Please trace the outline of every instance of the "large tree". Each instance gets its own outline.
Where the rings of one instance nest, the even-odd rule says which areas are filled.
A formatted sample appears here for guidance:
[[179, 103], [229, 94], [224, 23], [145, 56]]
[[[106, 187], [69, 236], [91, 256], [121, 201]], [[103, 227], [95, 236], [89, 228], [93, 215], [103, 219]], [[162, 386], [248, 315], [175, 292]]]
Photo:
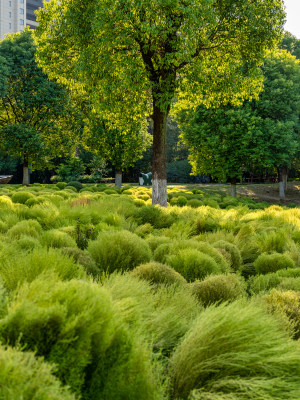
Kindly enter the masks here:
[[198, 108], [196, 112], [190, 109], [180, 113], [178, 117], [181, 125], [183, 139], [190, 149], [190, 159], [194, 173], [208, 173], [218, 178], [225, 178], [230, 179], [232, 186], [232, 195], [236, 195], [235, 182], [241, 175], [243, 170], [250, 166], [278, 169], [280, 182], [280, 198], [285, 199], [283, 179], [287, 176], [287, 171], [300, 148], [300, 63], [291, 55], [284, 51], [278, 51], [265, 57], [262, 69], [264, 76], [264, 91], [260, 94], [260, 98], [251, 102], [246, 102], [240, 107], [227, 106], [214, 109], [207, 109], [203, 106]]
[[34, 163], [40, 166], [46, 166], [50, 159], [72, 150], [76, 145], [75, 137], [80, 127], [78, 116], [70, 102], [66, 89], [59, 83], [50, 81], [35, 61], [36, 47], [33, 41], [31, 31], [28, 30], [22, 33], [7, 35], [5, 39], [0, 42], [0, 70], [2, 70], [3, 89], [0, 93], [0, 148], [2, 152], [20, 158], [23, 164], [23, 184], [28, 185], [28, 163]]
[[180, 101], [207, 104], [215, 103], [238, 102], [245, 98], [253, 97], [261, 88], [257, 66], [267, 48], [272, 48], [278, 39], [284, 21], [283, 0], [110, 0], [50, 0], [38, 13], [39, 27], [36, 31], [36, 39], [39, 46], [39, 63], [51, 75], [72, 86], [80, 84], [89, 88], [101, 102], [97, 101], [97, 110], [114, 124], [123, 120], [124, 115], [138, 117], [151, 113], [154, 125], [152, 170], [153, 176], [153, 204], [167, 205], [166, 186], [166, 122], [173, 100], [176, 96]]

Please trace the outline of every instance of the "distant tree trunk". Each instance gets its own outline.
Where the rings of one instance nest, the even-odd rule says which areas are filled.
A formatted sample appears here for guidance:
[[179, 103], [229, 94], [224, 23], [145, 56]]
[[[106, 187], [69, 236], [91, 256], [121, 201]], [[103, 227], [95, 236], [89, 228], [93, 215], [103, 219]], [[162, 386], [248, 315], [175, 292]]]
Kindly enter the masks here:
[[29, 186], [29, 166], [28, 159], [26, 158], [24, 158], [23, 167], [23, 180], [22, 184], [28, 186]]
[[231, 178], [231, 195], [232, 197], [236, 197], [237, 196], [236, 191], [236, 178]]
[[286, 199], [285, 194], [284, 175], [285, 177], [284, 171], [283, 173], [284, 167], [280, 167], [278, 168], [278, 172], [279, 190], [279, 196], [280, 200], [284, 200]]
[[163, 111], [156, 105], [154, 99], [153, 110], [153, 148], [152, 171], [152, 205], [158, 204], [165, 207], [167, 206], [167, 186], [166, 163], [166, 131], [168, 111], [169, 110]]
[[122, 171], [118, 170], [116, 170], [115, 173], [115, 186], [120, 187], [122, 186]]
[[284, 186], [285, 193], [287, 190], [288, 174], [288, 167], [284, 166], [286, 167], [282, 167], [282, 179]]

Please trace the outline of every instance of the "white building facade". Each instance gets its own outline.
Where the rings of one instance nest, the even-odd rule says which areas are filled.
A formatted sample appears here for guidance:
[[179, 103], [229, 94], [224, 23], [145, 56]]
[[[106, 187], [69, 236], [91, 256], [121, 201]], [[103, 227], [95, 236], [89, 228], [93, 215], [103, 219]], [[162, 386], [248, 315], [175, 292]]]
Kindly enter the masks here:
[[9, 33], [13, 33], [23, 31], [25, 26], [29, 26], [30, 28], [34, 28], [38, 25], [34, 11], [43, 6], [43, 0], [0, 0], [0, 39], [4, 38], [5, 34]]

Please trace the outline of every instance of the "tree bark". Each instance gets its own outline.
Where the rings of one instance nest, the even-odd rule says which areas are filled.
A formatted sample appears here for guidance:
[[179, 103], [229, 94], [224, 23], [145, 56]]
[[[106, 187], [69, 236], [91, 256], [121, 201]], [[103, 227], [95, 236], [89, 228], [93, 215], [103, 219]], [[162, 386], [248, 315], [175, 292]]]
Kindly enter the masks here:
[[115, 172], [115, 186], [120, 187], [121, 189], [122, 183], [122, 171], [118, 171], [120, 170], [116, 171]]
[[279, 189], [279, 196], [280, 200], [285, 200], [286, 198], [285, 193], [285, 189], [283, 177], [284, 177], [283, 169], [284, 169], [283, 167], [279, 167], [278, 170]]
[[284, 186], [284, 190], [287, 191], [287, 187], [288, 175], [288, 168], [286, 167], [282, 167], [282, 179]]
[[23, 166], [23, 180], [22, 184], [28, 186], [29, 186], [29, 166], [28, 159], [24, 159]]
[[152, 171], [152, 204], [155, 205], [157, 204], [166, 207], [167, 205], [167, 186], [166, 163], [166, 131], [168, 111], [169, 110], [163, 111], [156, 105], [154, 100], [153, 109], [153, 148]]
[[231, 195], [232, 197], [236, 197], [237, 196], [236, 189], [236, 178], [231, 178]]

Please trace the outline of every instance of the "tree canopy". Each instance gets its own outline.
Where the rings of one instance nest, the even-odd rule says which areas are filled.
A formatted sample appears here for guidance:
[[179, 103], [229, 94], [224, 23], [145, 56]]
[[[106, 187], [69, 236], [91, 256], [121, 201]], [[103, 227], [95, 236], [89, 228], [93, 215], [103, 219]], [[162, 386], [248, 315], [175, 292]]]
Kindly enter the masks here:
[[266, 55], [262, 69], [264, 76], [264, 89], [258, 100], [249, 101], [238, 107], [228, 106], [215, 109], [207, 109], [202, 106], [195, 112], [187, 111], [178, 116], [181, 122], [182, 134], [184, 140], [190, 148], [190, 160], [192, 164], [194, 173], [208, 173], [217, 178], [229, 178], [233, 181], [240, 177], [243, 169], [250, 169], [252, 165], [259, 167], [271, 167], [275, 168], [290, 167], [300, 147], [300, 62], [284, 50]]
[[88, 2], [81, 0], [50, 0], [39, 12], [38, 19], [40, 26], [36, 31], [36, 40], [39, 46], [38, 55], [40, 64], [50, 76], [58, 78], [69, 86], [87, 88], [91, 93], [98, 112], [113, 124], [124, 122], [124, 118], [137, 118], [151, 114], [154, 122], [153, 145], [153, 204], [166, 205], [166, 121], [175, 95], [182, 102], [195, 106], [200, 103], [210, 104], [239, 103], [245, 98], [254, 97], [261, 88], [260, 72], [257, 67], [267, 48], [272, 48], [278, 39], [284, 23], [283, 0], [240, 0], [130, 0], [92, 0]]
[[35, 61], [36, 47], [33, 41], [31, 31], [27, 30], [25, 32], [7, 35], [5, 39], [0, 42], [0, 68], [5, 72], [2, 76], [4, 83], [4, 89], [0, 93], [0, 124], [1, 150], [6, 153], [21, 158], [24, 166], [24, 183], [27, 184], [28, 168], [29, 161], [43, 166], [50, 159], [59, 155], [63, 152], [70, 152], [76, 145], [75, 138], [79, 128], [77, 116], [71, 104], [66, 90], [61, 84], [49, 80], [45, 74]]

